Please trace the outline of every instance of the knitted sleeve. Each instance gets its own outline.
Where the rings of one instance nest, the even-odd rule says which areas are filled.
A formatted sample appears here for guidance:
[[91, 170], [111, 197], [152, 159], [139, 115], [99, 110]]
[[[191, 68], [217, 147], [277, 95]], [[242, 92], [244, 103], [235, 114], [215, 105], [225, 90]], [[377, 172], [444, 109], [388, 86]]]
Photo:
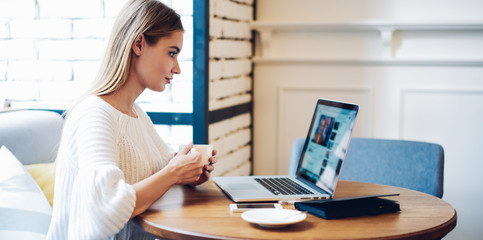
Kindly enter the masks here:
[[115, 131], [118, 123], [110, 117], [108, 112], [100, 108], [86, 111], [76, 122], [75, 143], [78, 157], [78, 172], [73, 185], [69, 216], [69, 226], [68, 233], [69, 239], [105, 239], [119, 232], [129, 220], [135, 206], [136, 194], [134, 188], [125, 182], [123, 173], [118, 166], [118, 155]]

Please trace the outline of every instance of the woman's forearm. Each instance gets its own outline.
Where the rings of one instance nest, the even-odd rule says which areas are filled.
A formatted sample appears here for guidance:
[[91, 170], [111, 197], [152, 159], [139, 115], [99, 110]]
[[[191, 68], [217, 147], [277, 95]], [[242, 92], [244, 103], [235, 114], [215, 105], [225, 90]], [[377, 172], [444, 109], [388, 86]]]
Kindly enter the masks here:
[[164, 168], [151, 176], [133, 185], [136, 192], [136, 202], [135, 207], [131, 216], [131, 219], [147, 210], [152, 204], [162, 196], [176, 183], [176, 179], [170, 174], [170, 169]]

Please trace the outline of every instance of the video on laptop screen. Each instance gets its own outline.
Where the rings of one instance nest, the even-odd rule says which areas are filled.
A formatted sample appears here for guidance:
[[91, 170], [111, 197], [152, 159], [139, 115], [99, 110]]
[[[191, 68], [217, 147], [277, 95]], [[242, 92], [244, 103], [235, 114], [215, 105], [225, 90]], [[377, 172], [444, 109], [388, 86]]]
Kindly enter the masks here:
[[297, 175], [302, 178], [313, 183], [319, 187], [332, 194], [334, 191], [347, 150], [358, 109], [352, 105], [348, 107], [344, 108], [318, 104], [310, 128], [308, 141], [300, 163], [301, 165], [298, 170]]

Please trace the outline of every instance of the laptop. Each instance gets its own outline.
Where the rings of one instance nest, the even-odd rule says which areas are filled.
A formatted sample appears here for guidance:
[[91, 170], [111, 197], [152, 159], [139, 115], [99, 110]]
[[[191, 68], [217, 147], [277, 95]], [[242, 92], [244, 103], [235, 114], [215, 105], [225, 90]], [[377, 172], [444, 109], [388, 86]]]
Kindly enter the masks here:
[[235, 202], [266, 202], [292, 200], [327, 199], [333, 197], [343, 163], [348, 149], [359, 108], [357, 104], [336, 101], [324, 99], [318, 99], [313, 116], [297, 167], [295, 176], [285, 175], [257, 176], [223, 176], [213, 177], [213, 180], [221, 190]]

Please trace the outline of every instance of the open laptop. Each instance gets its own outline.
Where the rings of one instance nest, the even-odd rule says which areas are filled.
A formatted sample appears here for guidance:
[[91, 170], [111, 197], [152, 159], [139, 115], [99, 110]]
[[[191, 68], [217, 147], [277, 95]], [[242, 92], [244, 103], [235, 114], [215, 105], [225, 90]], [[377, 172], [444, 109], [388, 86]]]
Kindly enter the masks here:
[[286, 200], [317, 199], [321, 199], [332, 198], [337, 184], [344, 159], [346, 155], [359, 109], [358, 105], [354, 104], [323, 99], [318, 99], [314, 113], [296, 171], [296, 176], [281, 175], [267, 176], [227, 176], [213, 177], [214, 182], [235, 202], [260, 202]]

